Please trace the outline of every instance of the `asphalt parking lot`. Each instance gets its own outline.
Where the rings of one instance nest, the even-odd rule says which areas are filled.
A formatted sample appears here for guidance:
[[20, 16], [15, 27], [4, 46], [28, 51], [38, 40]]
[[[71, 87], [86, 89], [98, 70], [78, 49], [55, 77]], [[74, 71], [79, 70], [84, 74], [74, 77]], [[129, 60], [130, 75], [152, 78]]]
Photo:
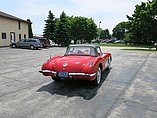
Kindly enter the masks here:
[[42, 75], [38, 72], [40, 70], [42, 63], [46, 61], [50, 56], [51, 51], [51, 56], [64, 54], [66, 48], [58, 47], [54, 47], [40, 50], [20, 49], [6, 47], [4, 48], [0, 48], [0, 118], [157, 118], [157, 52], [142, 52], [128, 51], [120, 50], [120, 48], [108, 47], [102, 47], [103, 52], [111, 52], [113, 56], [112, 64], [110, 70], [103, 73], [103, 79], [101, 85], [96, 87], [90, 86], [88, 82], [78, 81], [64, 80], [58, 83], [54, 82], [50, 77], [46, 77]]

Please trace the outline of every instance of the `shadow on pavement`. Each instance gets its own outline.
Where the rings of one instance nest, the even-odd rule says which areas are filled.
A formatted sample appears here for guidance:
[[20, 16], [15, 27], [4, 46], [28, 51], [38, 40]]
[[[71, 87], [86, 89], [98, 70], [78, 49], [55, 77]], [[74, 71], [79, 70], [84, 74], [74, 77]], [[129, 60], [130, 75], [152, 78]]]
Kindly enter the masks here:
[[76, 80], [63, 79], [62, 81], [58, 82], [54, 82], [54, 81], [50, 83], [47, 85], [43, 86], [39, 89], [36, 91], [39, 92], [45, 91], [51, 93], [52, 95], [57, 94], [57, 95], [61, 95], [69, 97], [79, 96], [84, 98], [85, 100], [89, 100], [93, 98], [97, 93], [97, 92], [106, 79], [111, 70], [111, 67], [110, 69], [106, 71], [106, 70], [103, 72], [101, 84], [97, 86], [94, 86], [90, 85], [90, 81]]

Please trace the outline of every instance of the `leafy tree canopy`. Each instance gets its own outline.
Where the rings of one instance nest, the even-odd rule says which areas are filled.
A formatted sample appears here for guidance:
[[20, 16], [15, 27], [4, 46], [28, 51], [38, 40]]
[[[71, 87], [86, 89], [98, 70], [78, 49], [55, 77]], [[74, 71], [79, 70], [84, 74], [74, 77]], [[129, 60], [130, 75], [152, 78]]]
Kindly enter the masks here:
[[117, 24], [115, 28], [114, 27], [112, 36], [118, 39], [122, 39], [123, 40], [125, 32], [128, 28], [128, 26], [127, 22], [122, 22], [118, 24]]
[[136, 5], [134, 12], [132, 15], [133, 16], [127, 16], [127, 17], [129, 21], [129, 28], [128, 32], [131, 34], [131, 38], [134, 43], [141, 44], [151, 44], [156, 41], [157, 41], [157, 18], [156, 20], [157, 12], [157, 0], [151, 0], [153, 1], [143, 2], [139, 5]]
[[52, 40], [54, 40], [54, 42], [63, 46], [68, 46], [72, 40], [73, 40], [75, 44], [78, 40], [82, 42], [90, 42], [97, 37], [97, 27], [92, 18], [87, 18], [79, 16], [74, 17], [74, 16], [68, 17], [63, 10], [62, 15], [61, 13], [60, 18], [55, 18], [52, 12], [50, 10], [49, 13], [47, 20], [45, 20], [46, 24], [45, 23], [44, 33], [44, 37], [48, 38]]
[[106, 30], [102, 30], [100, 34], [100, 39], [110, 39], [111, 37], [110, 33], [108, 29], [104, 29]]

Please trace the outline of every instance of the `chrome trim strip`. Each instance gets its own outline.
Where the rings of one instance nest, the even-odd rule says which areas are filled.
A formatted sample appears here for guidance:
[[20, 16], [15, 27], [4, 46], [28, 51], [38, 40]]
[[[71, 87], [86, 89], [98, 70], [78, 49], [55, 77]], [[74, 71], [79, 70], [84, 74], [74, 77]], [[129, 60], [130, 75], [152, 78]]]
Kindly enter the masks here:
[[86, 76], [90, 76], [91, 77], [96, 75], [96, 73], [92, 73], [94, 74], [86, 74]]
[[85, 73], [69, 73], [69, 76], [85, 76]]
[[92, 77], [96, 75], [96, 73], [91, 74], [79, 73], [69, 73], [69, 76], [85, 76]]
[[41, 70], [38, 72], [45, 73], [51, 73], [56, 74], [57, 72], [49, 70]]

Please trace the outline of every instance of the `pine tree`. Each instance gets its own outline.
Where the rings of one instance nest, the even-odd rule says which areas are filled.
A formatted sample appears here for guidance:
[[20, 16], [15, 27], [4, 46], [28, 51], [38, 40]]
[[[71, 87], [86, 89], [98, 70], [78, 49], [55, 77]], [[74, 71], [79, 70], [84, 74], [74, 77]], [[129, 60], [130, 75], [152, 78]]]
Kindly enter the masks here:
[[45, 20], [46, 23], [44, 29], [43, 35], [46, 39], [47, 38], [51, 40], [54, 40], [54, 33], [56, 24], [56, 20], [54, 15], [50, 10], [49, 12], [49, 16], [48, 14], [47, 20]]
[[28, 26], [28, 38], [33, 38], [33, 33], [32, 28], [31, 24], [32, 26], [32, 21], [31, 23], [30, 19], [27, 19], [28, 23], [29, 21]]
[[70, 24], [68, 20], [68, 18], [64, 12], [63, 10], [62, 14], [61, 14], [59, 19], [57, 20], [55, 34], [55, 43], [60, 44], [62, 46], [68, 46], [69, 45], [71, 41], [70, 36]]

